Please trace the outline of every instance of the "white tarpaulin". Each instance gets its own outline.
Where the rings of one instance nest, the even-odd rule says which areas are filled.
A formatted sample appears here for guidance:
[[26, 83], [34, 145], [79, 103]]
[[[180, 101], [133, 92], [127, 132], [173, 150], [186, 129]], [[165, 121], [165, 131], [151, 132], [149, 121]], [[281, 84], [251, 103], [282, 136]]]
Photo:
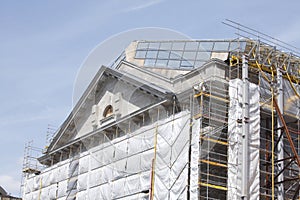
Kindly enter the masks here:
[[[299, 109], [295, 109], [295, 108], [299, 108], [299, 99], [295, 93], [294, 89], [293, 91], [293, 87], [299, 92], [299, 88], [296, 83], [293, 83], [288, 80], [283, 78], [282, 80], [283, 94], [284, 107], [283, 108], [284, 113], [289, 114], [294, 116], [298, 116], [299, 114]], [[260, 77], [259, 81], [260, 83], [260, 94], [261, 102], [264, 102], [271, 98], [272, 94], [270, 90], [270, 86], [269, 82], [265, 80], [266, 79]], [[266, 74], [267, 76], [269, 75], [267, 74]], [[269, 79], [271, 78], [270, 76]]]
[[155, 199], [177, 199], [182, 193], [188, 185], [188, 180], [187, 176], [188, 164], [189, 137], [190, 133], [190, 113], [183, 113], [180, 115], [176, 115], [174, 119], [169, 123], [165, 123], [157, 128], [157, 149], [155, 169], [155, 180], [154, 189]]
[[[243, 113], [242, 109], [243, 103], [243, 83], [241, 79], [236, 79], [229, 82], [229, 90], [230, 102], [228, 124], [228, 140], [229, 144], [228, 151], [228, 188], [227, 199], [231, 200], [235, 200], [240, 199], [241, 195], [241, 191], [242, 163], [242, 123], [239, 122], [243, 119]], [[248, 137], [249, 143], [248, 149], [249, 155], [248, 165], [249, 167], [248, 179], [249, 189], [249, 199], [254, 200], [259, 199], [259, 189], [260, 185], [259, 178], [259, 158], [260, 136], [260, 119], [259, 88], [256, 84], [249, 83], [249, 133]]]
[[[75, 194], [78, 200], [107, 199], [148, 199], [151, 194], [151, 182], [154, 186], [154, 199], [186, 199], [187, 195], [189, 158], [190, 134], [190, 112], [184, 111], [141, 128], [133, 132], [100, 145], [67, 160], [58, 163], [42, 171], [40, 175], [32, 176], [26, 180], [24, 191], [24, 199], [65, 199]], [[191, 181], [191, 197], [197, 198], [198, 175], [199, 139], [199, 121], [194, 121], [193, 126], [191, 150], [192, 154], [191, 171], [190, 177]], [[155, 139], [157, 136], [156, 154], [155, 165], [154, 169], [155, 173], [154, 179], [151, 179], [152, 161], [155, 156]]]
[[190, 178], [190, 199], [198, 199], [199, 178], [199, 149], [200, 127], [200, 117], [199, 119], [194, 121], [193, 123], [191, 147], [191, 164], [190, 169], [191, 167]]

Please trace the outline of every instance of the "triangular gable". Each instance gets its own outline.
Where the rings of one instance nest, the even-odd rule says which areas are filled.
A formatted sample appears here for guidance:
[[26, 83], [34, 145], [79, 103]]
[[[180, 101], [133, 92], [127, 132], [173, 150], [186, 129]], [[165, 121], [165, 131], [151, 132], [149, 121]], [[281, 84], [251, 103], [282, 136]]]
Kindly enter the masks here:
[[107, 108], [112, 105], [114, 119], [116, 120], [120, 117], [127, 115], [149, 105], [164, 99], [171, 99], [172, 94], [170, 92], [158, 87], [152, 87], [149, 83], [140, 80], [136, 78], [127, 76], [113, 69], [102, 66], [70, 114], [59, 129], [47, 150], [48, 153], [69, 143], [73, 140], [98, 128], [104, 123], [108, 116], [104, 116]]

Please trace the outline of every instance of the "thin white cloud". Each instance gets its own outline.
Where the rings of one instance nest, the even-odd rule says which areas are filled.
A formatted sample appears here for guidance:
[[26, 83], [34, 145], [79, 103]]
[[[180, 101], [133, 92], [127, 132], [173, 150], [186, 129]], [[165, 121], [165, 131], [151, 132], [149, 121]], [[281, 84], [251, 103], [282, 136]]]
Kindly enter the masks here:
[[11, 118], [7, 119], [0, 119], [2, 120], [0, 124], [0, 128], [2, 126], [14, 125], [17, 125], [21, 123], [25, 123], [32, 122], [40, 120], [48, 119], [48, 117], [46, 115], [42, 114], [39, 116], [29, 116], [16, 119], [13, 119], [13, 115]]
[[[92, 31], [94, 31], [111, 17], [118, 13], [118, 8], [115, 8], [113, 4], [101, 2], [98, 3], [92, 4], [92, 6], [86, 6], [81, 8], [87, 11], [85, 12], [77, 12], [77, 14], [73, 16], [73, 18], [69, 20], [64, 20], [58, 21], [53, 25], [49, 25], [48, 29], [43, 29], [36, 31], [29, 35], [26, 35], [26, 40], [22, 37], [15, 38], [15, 43], [24, 45], [24, 43], [35, 41], [33, 44], [42, 44], [45, 46], [55, 44], [55, 45], [60, 42], [64, 42], [69, 41], [79, 36], [84, 35]], [[11, 45], [9, 42], [7, 45]]]
[[147, 8], [148, 7], [152, 6], [156, 4], [158, 4], [164, 1], [165, 0], [154, 0], [150, 1], [143, 1], [141, 4], [132, 6], [126, 9], [125, 12], [135, 11]]

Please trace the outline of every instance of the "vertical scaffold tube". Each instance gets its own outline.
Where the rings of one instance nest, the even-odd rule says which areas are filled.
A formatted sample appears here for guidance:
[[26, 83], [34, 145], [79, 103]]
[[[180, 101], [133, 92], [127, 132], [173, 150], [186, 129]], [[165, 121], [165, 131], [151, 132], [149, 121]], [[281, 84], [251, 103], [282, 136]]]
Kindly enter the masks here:
[[[283, 113], [283, 84], [282, 73], [279, 68], [278, 66], [277, 69], [277, 74], [278, 92], [277, 101], [278, 107], [281, 113]], [[283, 141], [283, 137], [280, 137], [282, 133], [281, 126], [282, 128], [282, 124], [279, 117], [278, 116], [277, 122], [277, 126], [278, 130], [277, 131], [277, 138], [280, 138], [277, 145], [277, 159], [279, 160], [283, 160], [284, 156], [284, 150], [283, 152], [284, 146]], [[284, 181], [283, 173], [281, 173], [278, 177], [278, 178], [277, 182], [281, 182], [282, 183], [278, 184], [278, 194], [277, 199], [280, 200], [284, 200], [284, 194], [283, 179]], [[283, 170], [284, 166], [284, 162], [282, 161], [281, 161], [277, 163], [278, 167], [277, 169], [279, 172]]]
[[243, 55], [242, 60], [242, 71], [243, 91], [243, 115], [242, 136], [242, 181], [241, 192], [241, 196], [243, 200], [249, 199], [249, 186], [248, 182], [249, 172], [249, 153], [248, 155], [249, 147], [249, 90], [248, 69], [248, 60], [246, 56], [247, 55]]
[[154, 190], [155, 178], [155, 174], [156, 160], [157, 146], [157, 142], [158, 128], [158, 124], [157, 124], [155, 129], [154, 142], [154, 156], [152, 160], [151, 178], [151, 184], [150, 188], [151, 192], [150, 196], [150, 200], [154, 200]]

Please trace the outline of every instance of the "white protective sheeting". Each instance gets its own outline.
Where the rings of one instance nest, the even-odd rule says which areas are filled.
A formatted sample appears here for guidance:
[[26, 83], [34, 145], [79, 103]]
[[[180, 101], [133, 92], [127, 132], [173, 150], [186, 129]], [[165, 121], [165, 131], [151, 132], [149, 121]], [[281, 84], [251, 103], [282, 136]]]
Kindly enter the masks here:
[[88, 172], [89, 168], [89, 163], [90, 157], [88, 156], [84, 156], [80, 158], [79, 161], [79, 174], [81, 174], [87, 172]]
[[[103, 151], [99, 150], [100, 151], [90, 152], [90, 163], [91, 161], [90, 166], [91, 164], [90, 168], [92, 169], [95, 169], [100, 167], [103, 166], [103, 160], [104, 156], [103, 155]], [[89, 167], [89, 163], [83, 163], [82, 161], [81, 166], [83, 168]]]
[[88, 178], [88, 173], [83, 173], [85, 174], [80, 174], [78, 177], [77, 188], [79, 191], [86, 190], [87, 188], [88, 180], [89, 176]]
[[176, 199], [180, 196], [187, 186], [188, 184], [187, 172], [188, 168], [188, 159], [190, 127], [190, 114], [186, 112], [182, 112], [181, 114], [175, 115], [173, 120], [158, 127], [155, 134], [157, 134], [157, 151], [155, 164], [154, 195], [155, 199]]
[[39, 198], [40, 194], [40, 192], [38, 191], [36, 191], [31, 194], [33, 195], [29, 197], [31, 197], [31, 200], [35, 200]]
[[50, 179], [52, 172], [50, 171], [48, 171], [43, 174], [42, 183], [43, 186], [46, 187], [50, 185]]
[[50, 186], [49, 187], [48, 195], [49, 199], [53, 200], [56, 199], [57, 184], [54, 184]]
[[191, 164], [190, 169], [191, 167], [190, 178], [190, 199], [198, 199], [198, 195], [199, 179], [199, 149], [200, 127], [200, 119], [193, 121], [192, 131], [191, 152]]
[[[289, 114], [294, 116], [298, 116], [299, 114], [299, 109], [295, 109], [295, 108], [299, 108], [299, 99], [297, 95], [293, 89], [293, 87], [298, 91], [296, 92], [300, 93], [299, 87], [297, 87], [297, 84], [293, 83], [288, 80], [284, 78], [282, 80], [283, 87], [284, 109], [283, 107], [284, 113]], [[270, 83], [263, 78], [261, 76], [259, 81], [260, 83], [260, 94], [261, 102], [264, 102], [271, 98], [272, 94], [270, 88]], [[266, 74], [267, 75], [269, 79], [271, 79], [270, 75]], [[271, 108], [267, 107], [265, 108], [269, 109]]]
[[57, 172], [56, 178], [57, 182], [60, 182], [67, 179], [68, 177], [68, 170], [69, 168], [68, 163], [65, 164], [58, 167]]
[[87, 196], [87, 191], [81, 191], [79, 192], [78, 192], [76, 196], [78, 198], [76, 199], [85, 200], [89, 200]]
[[26, 179], [24, 184], [25, 186], [24, 193], [27, 194], [33, 191], [33, 180], [34, 182], [33, 178], [29, 178], [31, 179]]
[[62, 181], [58, 183], [58, 190], [57, 194], [58, 192], [58, 197], [65, 197], [67, 194], [66, 190], [67, 191], [68, 180], [64, 180], [66, 181]]
[[102, 174], [103, 169], [101, 168], [94, 170], [89, 172], [89, 187], [94, 187], [100, 184], [104, 183], [104, 179], [102, 178], [103, 176], [103, 172]]
[[[228, 151], [228, 188], [227, 199], [234, 200], [240, 199], [241, 194], [242, 160], [242, 124], [240, 121], [243, 117], [242, 107], [243, 105], [243, 83], [241, 79], [230, 80], [229, 87], [230, 105], [229, 109], [228, 128], [228, 132], [229, 136], [228, 140], [229, 144]], [[260, 185], [259, 178], [259, 158], [260, 136], [260, 106], [259, 101], [260, 97], [259, 92], [259, 87], [253, 83], [249, 83], [249, 117], [250, 115], [249, 124], [249, 128], [250, 128], [248, 137], [249, 141], [249, 148], [248, 146], [249, 158], [248, 162], [249, 170], [248, 176], [249, 192], [249, 200], [255, 200], [259, 199], [259, 189]]]
[[42, 177], [41, 176], [37, 176], [33, 178], [33, 191], [35, 191], [39, 189], [41, 184], [40, 181], [41, 183], [41, 179]]
[[56, 184], [57, 182], [57, 175], [58, 169], [56, 168], [52, 168], [49, 178], [50, 184]]
[[[75, 193], [78, 200], [119, 199], [148, 199], [150, 195], [151, 184], [153, 180], [154, 188], [154, 199], [186, 199], [188, 182], [188, 168], [190, 137], [190, 113], [185, 111], [168, 118], [153, 123], [153, 124], [142, 127], [134, 132], [100, 145], [67, 160], [56, 164], [42, 172], [40, 175], [32, 176], [26, 180], [25, 185], [24, 199], [38, 199], [40, 194], [42, 199], [66, 199], [69, 194]], [[197, 169], [199, 141], [199, 129], [194, 129], [192, 142], [193, 160], [191, 178], [193, 181], [193, 188], [192, 192], [197, 193], [198, 167]], [[155, 139], [157, 136], [157, 147], [155, 165], [155, 176], [151, 181], [152, 161], [155, 157]], [[194, 125], [199, 126], [199, 122], [195, 122]], [[72, 185], [77, 185], [77, 188], [73, 188]]]
[[296, 85], [298, 84], [292, 83], [286, 79], [282, 79], [283, 83], [283, 87], [284, 103], [284, 113], [288, 113], [295, 116], [299, 116], [299, 109], [300, 105], [299, 98], [295, 92], [294, 91], [292, 87], [293, 84], [293, 86], [299, 94], [300, 93], [299, 88], [300, 87]]

